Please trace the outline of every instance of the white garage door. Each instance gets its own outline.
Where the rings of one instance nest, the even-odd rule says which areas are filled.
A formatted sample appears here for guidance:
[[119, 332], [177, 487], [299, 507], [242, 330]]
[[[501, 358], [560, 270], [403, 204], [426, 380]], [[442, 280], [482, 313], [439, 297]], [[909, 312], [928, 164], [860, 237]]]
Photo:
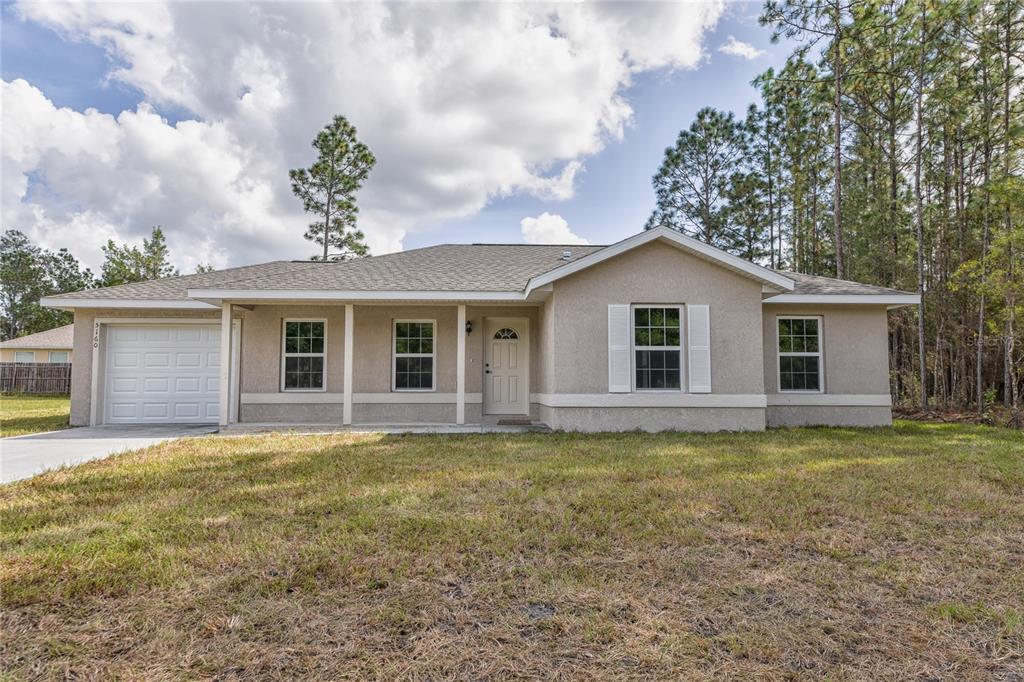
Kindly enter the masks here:
[[218, 391], [220, 356], [219, 345], [220, 331], [218, 325], [112, 325], [108, 328], [106, 340], [104, 407], [104, 422], [109, 423], [184, 423], [217, 422], [219, 411]]

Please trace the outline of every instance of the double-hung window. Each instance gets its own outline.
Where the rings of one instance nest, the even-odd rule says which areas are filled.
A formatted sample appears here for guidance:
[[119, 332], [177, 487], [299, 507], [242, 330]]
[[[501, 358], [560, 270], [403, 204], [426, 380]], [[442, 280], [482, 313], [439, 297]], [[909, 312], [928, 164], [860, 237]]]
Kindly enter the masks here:
[[34, 351], [15, 351], [15, 362], [20, 363], [35, 363], [35, 355]]
[[65, 363], [65, 364], [69, 362], [69, 355], [70, 355], [68, 351], [50, 351], [48, 355], [48, 359], [49, 363]]
[[779, 391], [822, 392], [821, 317], [777, 317], [778, 341]]
[[634, 306], [633, 313], [634, 390], [681, 390], [682, 361], [681, 330], [681, 308], [677, 306]]
[[283, 348], [282, 391], [323, 391], [325, 387], [325, 346], [326, 320], [285, 320], [283, 327]]
[[435, 389], [434, 373], [435, 367], [435, 336], [436, 326], [434, 320], [396, 320], [394, 324], [393, 345], [393, 377], [392, 388], [396, 391], [430, 391]]

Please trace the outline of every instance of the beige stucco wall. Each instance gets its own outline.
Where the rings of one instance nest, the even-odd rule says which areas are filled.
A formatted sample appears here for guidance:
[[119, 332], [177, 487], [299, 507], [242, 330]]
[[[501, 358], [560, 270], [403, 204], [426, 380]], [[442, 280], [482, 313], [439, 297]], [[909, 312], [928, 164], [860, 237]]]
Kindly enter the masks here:
[[731, 431], [762, 431], [765, 427], [765, 410], [761, 408], [716, 408], [710, 407], [688, 408], [575, 408], [540, 406], [541, 420], [552, 428], [558, 430], [590, 432], [638, 430], [648, 432], [675, 430], [702, 432]]
[[763, 336], [765, 379], [766, 393], [777, 393], [778, 377], [776, 334], [776, 321], [779, 316], [792, 315], [814, 315], [822, 317], [823, 363], [825, 374], [825, 392], [831, 394], [888, 394], [889, 387], [887, 310], [884, 306], [850, 306], [842, 305], [820, 306], [765, 304], [763, 319]]
[[[767, 412], [768, 426], [834, 425], [839, 426], [882, 426], [891, 424], [891, 408], [881, 405], [842, 404], [842, 395], [876, 396], [883, 401], [889, 393], [888, 339], [888, 315], [885, 306], [815, 305], [765, 304], [763, 318], [765, 387], [768, 395], [796, 396], [798, 400], [802, 394], [778, 393], [778, 367], [776, 326], [778, 317], [787, 315], [820, 316], [823, 345], [822, 363], [824, 370], [824, 396], [836, 396], [834, 405], [769, 405]], [[814, 402], [816, 394], [807, 394], [807, 402]]]
[[[36, 348], [0, 349], [0, 362], [14, 362], [16, 357], [16, 353], [31, 352], [36, 353], [33, 362], [42, 363], [49, 363], [49, 351], [59, 352], [66, 351], [69, 349], [40, 347]], [[69, 362], [73, 360], [73, 351], [69, 351]]]
[[515, 306], [467, 306], [467, 319], [473, 323], [473, 331], [467, 338], [466, 392], [471, 393], [481, 393], [483, 389], [483, 373], [485, 333], [485, 318], [524, 318], [528, 321], [529, 345], [529, 385], [528, 392], [534, 393], [538, 392], [536, 388], [541, 383], [542, 369], [542, 354], [540, 350], [540, 310], [537, 306], [517, 305]]
[[343, 418], [342, 411], [344, 407], [340, 404], [243, 404], [239, 406], [239, 422], [246, 423], [321, 424], [341, 424]]
[[243, 311], [240, 380], [241, 393], [279, 393], [281, 384], [282, 332], [284, 319], [326, 319], [326, 391], [331, 392], [343, 392], [344, 307], [340, 306], [307, 306], [257, 305], [250, 311]]
[[763, 394], [761, 314], [761, 284], [663, 243], [653, 242], [555, 282], [553, 294], [548, 302], [554, 321], [542, 351], [550, 370], [547, 393], [608, 393], [607, 308], [608, 304], [708, 304], [710, 308], [711, 332], [712, 392], [716, 394]]
[[556, 336], [553, 297], [543, 303], [538, 310], [538, 321], [535, 347], [537, 351], [533, 357], [534, 361], [533, 365], [537, 368], [537, 381], [533, 384], [532, 393], [548, 393], [552, 392], [554, 369], [555, 365], [554, 360], [555, 355], [553, 345]]
[[[442, 423], [454, 424], [456, 420], [456, 407], [454, 403], [445, 404], [357, 404], [353, 406], [353, 424], [389, 424]], [[467, 406], [467, 423], [479, 423], [479, 414], [470, 419], [470, 406]]]
[[890, 426], [892, 422], [892, 412], [890, 407], [844, 405], [846, 406], [769, 406], [766, 411], [767, 425], [771, 427], [834, 426], [869, 427]]
[[354, 309], [353, 386], [354, 393], [391, 393], [393, 320], [432, 320], [436, 322], [435, 335], [435, 391], [443, 393], [454, 393], [456, 389], [456, 333], [457, 310], [455, 306], [388, 306], [356, 305]]

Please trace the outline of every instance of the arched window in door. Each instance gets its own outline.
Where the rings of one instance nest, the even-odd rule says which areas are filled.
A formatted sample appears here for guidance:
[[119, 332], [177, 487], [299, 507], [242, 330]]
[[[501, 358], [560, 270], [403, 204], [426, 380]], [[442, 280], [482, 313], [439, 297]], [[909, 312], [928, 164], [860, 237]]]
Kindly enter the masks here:
[[517, 331], [511, 328], [506, 327], [498, 330], [495, 334], [494, 337], [495, 340], [518, 340], [519, 337]]

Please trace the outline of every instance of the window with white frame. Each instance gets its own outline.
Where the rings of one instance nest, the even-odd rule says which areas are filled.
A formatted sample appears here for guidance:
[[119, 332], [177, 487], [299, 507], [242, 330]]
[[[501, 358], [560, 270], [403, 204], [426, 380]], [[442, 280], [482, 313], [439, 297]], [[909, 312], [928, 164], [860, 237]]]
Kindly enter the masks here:
[[326, 320], [286, 320], [283, 324], [283, 334], [282, 391], [323, 391], [325, 387], [325, 352]]
[[35, 363], [35, 355], [34, 351], [15, 351], [15, 362], [20, 363]]
[[682, 367], [681, 306], [635, 306], [633, 312], [634, 390], [681, 390]]
[[50, 351], [48, 357], [49, 363], [65, 363], [65, 364], [69, 362], [69, 351]]
[[435, 388], [434, 376], [435, 366], [435, 337], [436, 325], [434, 320], [394, 320], [393, 340], [393, 377], [392, 388], [396, 391], [429, 391]]
[[777, 317], [778, 345], [779, 391], [814, 392], [822, 392], [821, 317]]

